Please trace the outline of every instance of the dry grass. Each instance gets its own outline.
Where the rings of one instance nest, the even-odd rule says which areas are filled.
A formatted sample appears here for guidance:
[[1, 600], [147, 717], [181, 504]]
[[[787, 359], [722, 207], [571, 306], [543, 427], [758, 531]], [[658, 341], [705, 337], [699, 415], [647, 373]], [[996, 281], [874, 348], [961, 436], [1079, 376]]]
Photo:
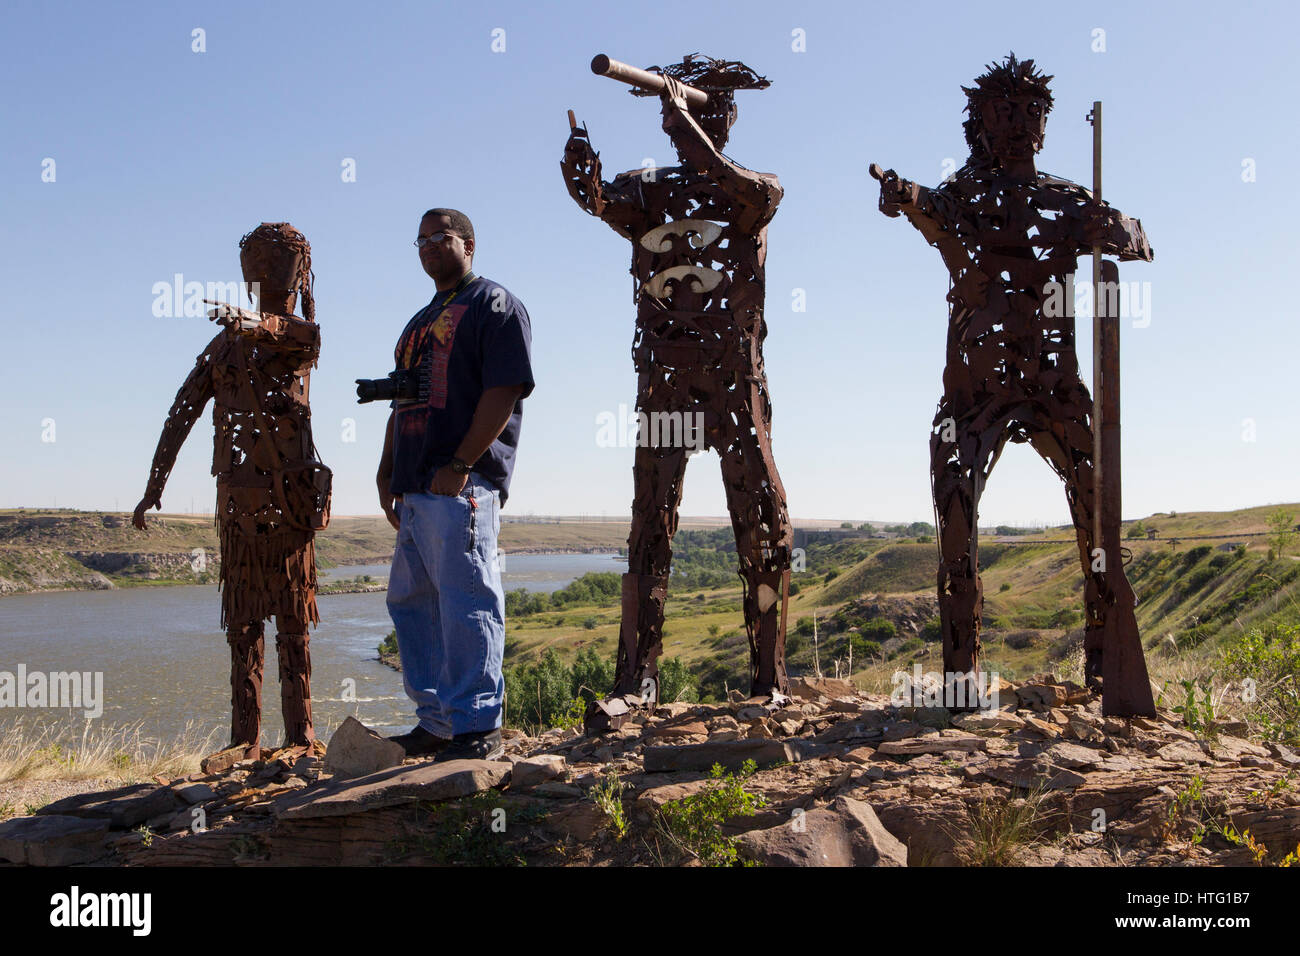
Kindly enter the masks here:
[[20, 719], [0, 728], [0, 783], [17, 781], [109, 779], [130, 782], [149, 779], [155, 775], [178, 776], [197, 771], [202, 757], [219, 749], [224, 741], [224, 731], [217, 727], [205, 733], [191, 722], [171, 740], [145, 736], [142, 722], [115, 728], [91, 721], [38, 724], [27, 724]]
[[962, 862], [970, 866], [995, 866], [1000, 867], [1020, 865], [1023, 851], [1042, 844], [1045, 833], [1051, 829], [1051, 819], [1054, 815], [1043, 806], [1044, 790], [1036, 785], [1025, 797], [1002, 798], [983, 800], [967, 806], [966, 832], [960, 835], [969, 846], [969, 857]]

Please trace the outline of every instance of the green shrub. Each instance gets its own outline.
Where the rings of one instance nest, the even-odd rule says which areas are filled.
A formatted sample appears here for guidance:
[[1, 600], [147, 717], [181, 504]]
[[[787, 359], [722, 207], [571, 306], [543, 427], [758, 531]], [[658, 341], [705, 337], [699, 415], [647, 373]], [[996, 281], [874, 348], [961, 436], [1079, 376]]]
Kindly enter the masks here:
[[1222, 658], [1223, 673], [1231, 680], [1241, 685], [1241, 700], [1246, 706], [1247, 720], [1258, 728], [1263, 737], [1281, 742], [1300, 743], [1300, 625], [1284, 625], [1267, 630], [1255, 629], [1242, 635], [1227, 647]]
[[703, 790], [684, 798], [666, 803], [659, 812], [660, 830], [683, 855], [696, 857], [705, 866], [735, 866], [739, 861], [735, 838], [723, 835], [721, 827], [726, 821], [738, 816], [750, 816], [767, 804], [763, 795], [747, 793], [743, 781], [757, 771], [755, 761], [747, 760], [737, 774], [725, 773], [721, 765], [715, 764], [711, 770], [710, 781]]
[[676, 657], [662, 659], [658, 662], [659, 672], [659, 701], [664, 702], [688, 701], [693, 702], [698, 700], [698, 682], [681, 659]]
[[593, 647], [585, 647], [579, 651], [570, 670], [570, 686], [572, 695], [588, 702], [602, 696], [612, 689], [614, 682], [615, 662], [613, 658], [602, 657]]

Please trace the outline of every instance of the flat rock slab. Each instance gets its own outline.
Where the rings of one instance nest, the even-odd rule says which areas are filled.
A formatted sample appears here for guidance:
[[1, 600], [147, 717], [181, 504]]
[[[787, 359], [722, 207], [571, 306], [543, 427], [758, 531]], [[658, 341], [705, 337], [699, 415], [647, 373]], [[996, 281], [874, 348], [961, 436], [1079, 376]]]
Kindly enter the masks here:
[[1225, 756], [1230, 759], [1239, 759], [1246, 755], [1262, 758], [1270, 757], [1269, 749], [1232, 736], [1221, 736], [1211, 744], [1212, 749], [1216, 756]]
[[1051, 745], [1043, 751], [1043, 755], [1054, 765], [1069, 769], [1100, 767], [1110, 755], [1104, 752], [1065, 742], [1058, 742]]
[[11, 819], [0, 825], [0, 858], [12, 863], [36, 866], [67, 866], [91, 862], [106, 855], [104, 841], [111, 827], [107, 819], [90, 819], [78, 816], [42, 815]]
[[636, 808], [647, 811], [657, 810], [669, 802], [686, 798], [702, 791], [709, 785], [710, 781], [705, 778], [693, 781], [670, 784], [650, 788], [640, 793], [636, 799]]
[[1019, 729], [1025, 726], [1025, 720], [1012, 712], [997, 710], [989, 710], [960, 715], [953, 719], [953, 724], [961, 729], [969, 731], [990, 730], [1012, 730]]
[[173, 791], [187, 804], [192, 805], [207, 801], [216, 799], [218, 794], [209, 784], [199, 782], [173, 786]]
[[866, 867], [907, 865], [907, 847], [887, 830], [868, 804], [840, 795], [829, 806], [809, 811], [771, 828], [746, 832], [738, 838], [740, 852], [746, 857], [770, 866], [797, 866]]
[[1045, 766], [1034, 760], [1026, 759], [1010, 761], [992, 761], [979, 767], [978, 772], [988, 778], [1015, 788], [1029, 790], [1037, 787], [1043, 789], [1073, 789], [1086, 783], [1087, 777], [1072, 770]]
[[781, 762], [796, 762], [799, 758], [794, 748], [779, 740], [763, 738], [751, 738], [742, 740], [713, 742], [681, 746], [657, 746], [644, 748], [644, 772], [663, 772], [683, 770], [708, 770], [716, 763], [728, 770], [738, 770], [746, 760], [753, 760], [760, 766]]
[[707, 735], [709, 731], [703, 722], [691, 721], [684, 723], [654, 726], [648, 729], [644, 735], [648, 738], [655, 738], [686, 737], [696, 735]]
[[985, 737], [951, 730], [928, 735], [892, 741], [883, 741], [877, 748], [877, 752], [882, 754], [904, 756], [952, 751], [972, 752], [986, 750], [987, 743]]
[[512, 768], [510, 784], [512, 790], [528, 789], [552, 780], [561, 780], [567, 773], [567, 762], [562, 755], [551, 754], [532, 757], [515, 762]]
[[884, 726], [894, 720], [886, 711], [868, 711], [838, 721], [816, 736], [816, 740], [825, 743], [859, 740], [880, 740], [884, 732]]
[[1199, 744], [1183, 741], [1176, 741], [1160, 748], [1155, 755], [1160, 759], [1180, 764], [1209, 764], [1214, 762], [1212, 757], [1205, 752]]
[[154, 784], [138, 784], [107, 791], [74, 795], [48, 804], [37, 811], [37, 815], [68, 816], [107, 820], [111, 829], [129, 829], [160, 815], [173, 813], [184, 806], [184, 802], [172, 789]]
[[419, 801], [436, 801], [456, 799], [499, 786], [506, 782], [510, 773], [510, 763], [503, 761], [470, 760], [466, 759], [387, 769], [362, 777], [344, 780], [332, 780], [318, 787], [308, 788], [275, 803], [275, 815], [280, 819], [304, 819], [347, 815]]
[[1270, 742], [1268, 746], [1271, 756], [1286, 766], [1294, 768], [1300, 766], [1300, 755], [1289, 748], [1281, 744]]

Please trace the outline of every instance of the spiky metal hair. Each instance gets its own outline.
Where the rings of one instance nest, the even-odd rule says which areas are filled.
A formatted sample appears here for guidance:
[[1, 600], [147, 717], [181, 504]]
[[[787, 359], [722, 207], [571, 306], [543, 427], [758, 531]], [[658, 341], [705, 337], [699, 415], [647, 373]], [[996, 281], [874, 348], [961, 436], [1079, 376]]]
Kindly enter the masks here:
[[982, 151], [983, 147], [979, 140], [979, 135], [982, 125], [980, 110], [981, 104], [990, 100], [1029, 95], [1041, 98], [1045, 102], [1044, 115], [1052, 109], [1053, 99], [1048, 83], [1055, 77], [1036, 71], [1033, 59], [1017, 60], [1013, 52], [1000, 64], [987, 64], [985, 73], [975, 78], [975, 87], [961, 87], [968, 100], [966, 110], [968, 118], [963, 125], [966, 141], [973, 151]]
[[[770, 81], [739, 61], [726, 61], [709, 57], [699, 53], [693, 53], [684, 57], [680, 63], [673, 63], [665, 67], [651, 66], [646, 70], [671, 76], [687, 85], [708, 93], [733, 93], [738, 90], [764, 89], [770, 86]], [[631, 93], [637, 96], [654, 96], [659, 94], [633, 87]]]
[[286, 291], [296, 292], [301, 297], [304, 317], [310, 321], [315, 321], [313, 291], [314, 275], [312, 271], [310, 244], [302, 233], [286, 222], [268, 223], [264, 222], [241, 238], [239, 245], [241, 251], [250, 246], [269, 246], [268, 252], [274, 253], [281, 250], [299, 255], [299, 262], [292, 288]]

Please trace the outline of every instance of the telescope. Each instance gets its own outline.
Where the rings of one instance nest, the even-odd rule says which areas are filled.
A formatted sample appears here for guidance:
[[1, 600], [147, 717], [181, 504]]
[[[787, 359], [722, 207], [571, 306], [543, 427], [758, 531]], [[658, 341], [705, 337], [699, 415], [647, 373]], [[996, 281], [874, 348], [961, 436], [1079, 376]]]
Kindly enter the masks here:
[[[661, 75], [634, 67], [603, 54], [598, 54], [591, 60], [591, 69], [594, 74], [607, 77], [655, 94], [661, 93], [666, 85]], [[691, 106], [702, 108], [707, 105], [709, 97], [706, 92], [683, 84], [686, 102]]]

